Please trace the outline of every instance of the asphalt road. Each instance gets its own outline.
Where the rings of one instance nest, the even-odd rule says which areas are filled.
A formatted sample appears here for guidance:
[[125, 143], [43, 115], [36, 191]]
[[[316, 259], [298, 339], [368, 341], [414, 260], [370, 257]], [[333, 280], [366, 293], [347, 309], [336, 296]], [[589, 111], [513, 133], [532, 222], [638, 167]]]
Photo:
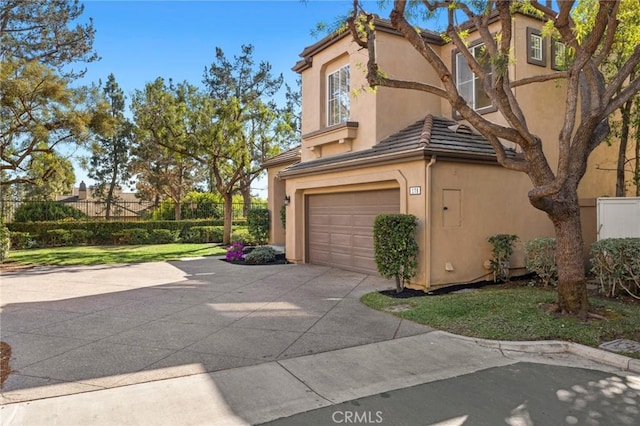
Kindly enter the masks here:
[[527, 426], [532, 425], [640, 425], [640, 377], [632, 375], [625, 377], [599, 371], [578, 368], [523, 362], [519, 362], [511, 365], [496, 367], [452, 378], [378, 394], [307, 412], [267, 423], [274, 426], [301, 425], [377, 424], [384, 425], [463, 425], [467, 426], [486, 425], [494, 426], [499, 425]]

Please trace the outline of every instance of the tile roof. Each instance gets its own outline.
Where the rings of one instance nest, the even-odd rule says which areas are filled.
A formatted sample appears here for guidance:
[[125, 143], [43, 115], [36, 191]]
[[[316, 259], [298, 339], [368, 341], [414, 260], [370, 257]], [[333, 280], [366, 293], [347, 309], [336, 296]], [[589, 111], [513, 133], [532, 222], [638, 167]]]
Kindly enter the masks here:
[[[306, 170], [355, 166], [355, 165], [407, 156], [420, 155], [427, 157], [434, 155], [441, 157], [479, 160], [497, 162], [495, 153], [489, 142], [474, 130], [467, 126], [447, 118], [429, 115], [424, 119], [416, 122], [381, 141], [372, 148], [295, 164], [282, 171], [280, 175], [285, 176]], [[514, 157], [517, 153], [511, 149], [506, 149], [508, 157]]]
[[294, 162], [300, 161], [301, 155], [301, 144], [294, 147], [275, 156], [269, 158], [262, 163], [264, 168], [271, 167], [277, 165]]

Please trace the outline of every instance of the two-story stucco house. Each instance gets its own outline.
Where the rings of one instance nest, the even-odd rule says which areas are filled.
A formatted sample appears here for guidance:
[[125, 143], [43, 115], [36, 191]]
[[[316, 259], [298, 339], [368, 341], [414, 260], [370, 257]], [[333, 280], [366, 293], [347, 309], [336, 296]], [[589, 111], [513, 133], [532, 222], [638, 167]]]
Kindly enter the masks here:
[[[553, 228], [547, 216], [530, 205], [526, 194], [533, 186], [525, 174], [505, 169], [499, 165], [490, 144], [473, 129], [458, 121], [448, 102], [436, 96], [421, 92], [380, 87], [375, 91], [366, 90], [365, 67], [367, 55], [346, 32], [328, 37], [304, 49], [294, 69], [302, 76], [302, 140], [300, 146], [267, 161], [270, 208], [276, 218], [284, 201], [286, 205], [286, 231], [278, 220], [272, 220], [271, 242], [285, 244], [287, 259], [292, 262], [328, 265], [377, 275], [373, 254], [372, 224], [379, 213], [411, 213], [419, 218], [419, 227], [416, 237], [420, 248], [418, 273], [411, 283], [414, 288], [429, 288], [486, 279], [491, 276], [487, 266], [492, 250], [486, 238], [497, 233], [517, 234], [522, 242], [537, 237], [553, 235]], [[562, 52], [562, 45], [551, 46], [550, 40], [541, 36], [542, 21], [519, 14], [514, 22], [513, 53], [516, 61], [509, 67], [514, 79], [551, 71]], [[427, 62], [384, 20], [375, 24], [377, 61], [382, 70], [395, 78], [441, 84]], [[515, 88], [531, 127], [548, 144], [552, 144], [562, 124], [562, 82], [551, 82]], [[462, 56], [436, 33], [426, 33], [425, 37], [452, 68], [459, 89], [473, 107], [494, 121], [503, 122], [478, 84]], [[580, 188], [586, 219], [592, 211], [590, 199], [613, 192], [612, 174], [599, 173], [591, 164]], [[524, 267], [524, 255], [520, 243], [512, 260], [513, 267]], [[545, 148], [553, 165], [557, 149], [551, 145]], [[593, 158], [604, 155], [599, 147]], [[474, 36], [471, 32], [469, 39], [472, 47]], [[519, 155], [510, 148], [508, 155]], [[586, 242], [595, 237], [586, 234]]]

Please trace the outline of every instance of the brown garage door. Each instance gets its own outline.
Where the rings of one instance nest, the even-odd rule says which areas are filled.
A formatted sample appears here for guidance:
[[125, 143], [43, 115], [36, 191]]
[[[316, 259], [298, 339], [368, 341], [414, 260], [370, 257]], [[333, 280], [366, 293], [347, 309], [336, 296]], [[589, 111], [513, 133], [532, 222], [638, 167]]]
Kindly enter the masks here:
[[384, 190], [312, 195], [307, 197], [307, 262], [316, 264], [332, 266], [372, 274], [378, 274], [374, 259], [373, 240], [373, 226], [376, 215], [383, 213], [400, 213], [400, 198], [398, 189]]

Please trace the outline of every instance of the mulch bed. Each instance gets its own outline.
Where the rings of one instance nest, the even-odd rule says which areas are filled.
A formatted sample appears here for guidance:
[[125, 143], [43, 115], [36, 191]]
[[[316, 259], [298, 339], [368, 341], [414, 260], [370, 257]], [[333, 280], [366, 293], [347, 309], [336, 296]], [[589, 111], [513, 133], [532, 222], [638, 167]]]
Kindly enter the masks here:
[[17, 272], [23, 270], [30, 269], [34, 267], [34, 265], [25, 265], [15, 262], [10, 261], [0, 262], [0, 272]]
[[465, 289], [476, 289], [491, 285], [497, 285], [492, 281], [482, 281], [480, 282], [454, 285], [426, 292], [425, 291], [405, 288], [399, 293], [394, 289], [380, 291], [379, 293], [392, 298], [403, 299], [415, 297], [436, 296], [446, 294]]

